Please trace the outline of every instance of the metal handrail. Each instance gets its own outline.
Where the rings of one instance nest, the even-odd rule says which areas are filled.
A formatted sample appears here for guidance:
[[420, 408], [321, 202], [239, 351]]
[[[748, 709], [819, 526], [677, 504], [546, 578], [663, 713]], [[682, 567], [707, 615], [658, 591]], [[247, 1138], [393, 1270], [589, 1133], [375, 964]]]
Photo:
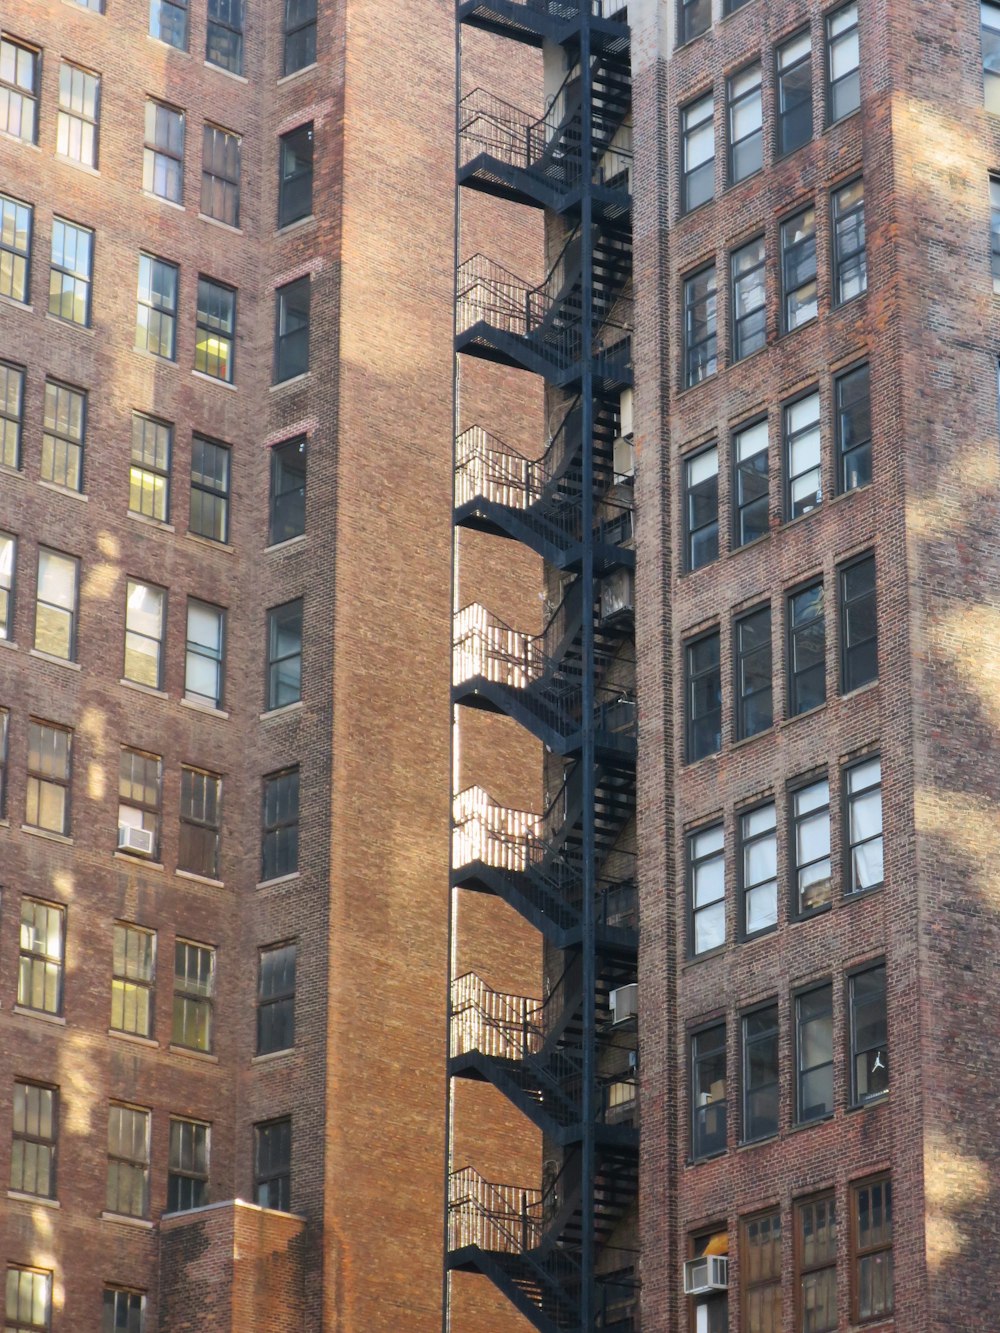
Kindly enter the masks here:
[[538, 1051], [542, 1044], [542, 1032], [537, 1020], [543, 1004], [539, 999], [495, 991], [474, 972], [469, 972], [453, 980], [451, 988], [451, 1055], [455, 1056], [477, 1051], [486, 1056], [509, 1059], [521, 1059]]
[[452, 1171], [449, 1180], [449, 1248], [455, 1250], [471, 1245], [496, 1253], [518, 1254], [537, 1245], [541, 1232], [541, 1191], [512, 1184], [496, 1183], [487, 1180], [479, 1173], [469, 1166]]

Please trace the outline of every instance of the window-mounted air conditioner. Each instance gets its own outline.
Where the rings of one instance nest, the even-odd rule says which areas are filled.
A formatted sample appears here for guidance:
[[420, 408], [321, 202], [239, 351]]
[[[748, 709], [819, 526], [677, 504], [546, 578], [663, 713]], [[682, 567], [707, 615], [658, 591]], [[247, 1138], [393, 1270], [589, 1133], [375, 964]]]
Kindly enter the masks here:
[[603, 624], [620, 616], [630, 613], [634, 610], [634, 580], [633, 571], [626, 569], [620, 569], [600, 581], [600, 619]]
[[633, 387], [625, 387], [620, 394], [620, 429], [622, 437], [631, 437], [633, 433]]
[[152, 855], [154, 850], [154, 836], [152, 831], [125, 824], [118, 824], [118, 850], [145, 855]]
[[632, 478], [635, 473], [635, 449], [631, 438], [621, 436], [615, 439], [613, 446], [613, 460], [614, 482], [618, 483]]
[[720, 1255], [704, 1255], [698, 1258], [686, 1261], [684, 1265], [684, 1295], [695, 1296], [728, 1290], [728, 1257]]
[[637, 1015], [637, 1000], [638, 986], [636, 982], [610, 990], [609, 1001], [610, 1014], [612, 1023], [621, 1023]]

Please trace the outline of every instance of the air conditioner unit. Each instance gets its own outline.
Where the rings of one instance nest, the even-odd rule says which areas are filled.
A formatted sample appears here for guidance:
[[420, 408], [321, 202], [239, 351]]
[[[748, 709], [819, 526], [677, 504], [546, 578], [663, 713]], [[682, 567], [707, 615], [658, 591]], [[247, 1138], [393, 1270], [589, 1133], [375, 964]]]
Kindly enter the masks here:
[[634, 611], [634, 580], [633, 571], [626, 569], [621, 569], [600, 581], [600, 616], [602, 624], [621, 616]]
[[613, 459], [614, 481], [617, 483], [633, 477], [635, 473], [635, 451], [632, 439], [621, 436], [615, 439], [613, 446]]
[[698, 1258], [686, 1261], [684, 1265], [684, 1295], [695, 1296], [728, 1290], [728, 1257], [720, 1255], [705, 1255]]
[[637, 1001], [638, 987], [637, 983], [632, 983], [610, 991], [609, 1000], [610, 1014], [612, 1023], [621, 1023], [637, 1015]]
[[118, 824], [118, 848], [124, 851], [146, 855], [152, 855], [154, 850], [154, 835], [152, 831], [125, 824]]
[[620, 393], [620, 428], [622, 436], [630, 437], [633, 433], [633, 387], [626, 387]]

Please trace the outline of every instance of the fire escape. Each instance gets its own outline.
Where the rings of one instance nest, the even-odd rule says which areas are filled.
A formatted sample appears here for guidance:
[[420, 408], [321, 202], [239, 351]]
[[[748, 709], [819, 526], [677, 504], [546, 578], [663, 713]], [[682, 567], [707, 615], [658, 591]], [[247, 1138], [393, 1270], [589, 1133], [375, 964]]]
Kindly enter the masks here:
[[463, 891], [497, 895], [541, 933], [547, 993], [532, 998], [493, 991], [474, 973], [451, 979], [449, 1076], [488, 1081], [542, 1131], [543, 1158], [534, 1181], [488, 1182], [469, 1164], [451, 1172], [447, 1268], [486, 1275], [541, 1333], [638, 1330], [638, 1264], [635, 1246], [638, 1143], [636, 992], [634, 564], [631, 423], [631, 99], [629, 37], [624, 0], [458, 0], [458, 21], [541, 49], [562, 84], [539, 120], [480, 88], [465, 95], [459, 106], [458, 184], [519, 206], [545, 209], [548, 274], [540, 284], [528, 283], [480, 253], [459, 264], [456, 281], [456, 351], [543, 377], [548, 439], [540, 458], [526, 458], [507, 444], [491, 422], [461, 432], [455, 446], [455, 524], [522, 543], [543, 558], [550, 615], [540, 634], [525, 634], [475, 603], [455, 611], [453, 697], [455, 704], [506, 714], [544, 744], [547, 808], [538, 812], [501, 808], [478, 786], [455, 796], [452, 885]]

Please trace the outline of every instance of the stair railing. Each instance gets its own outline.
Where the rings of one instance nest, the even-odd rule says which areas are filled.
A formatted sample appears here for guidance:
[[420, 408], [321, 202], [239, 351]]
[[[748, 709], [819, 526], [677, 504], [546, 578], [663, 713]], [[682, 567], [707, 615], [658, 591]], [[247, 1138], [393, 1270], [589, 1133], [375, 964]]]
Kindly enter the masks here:
[[488, 1181], [470, 1166], [452, 1171], [449, 1180], [449, 1248], [455, 1250], [473, 1245], [493, 1253], [519, 1254], [536, 1246], [540, 1232], [541, 1191], [513, 1184], [503, 1184]]
[[476, 1051], [488, 1057], [521, 1060], [541, 1049], [542, 1033], [537, 1021], [541, 1008], [541, 1000], [493, 990], [473, 971], [454, 979], [451, 988], [451, 1055], [456, 1056]]

